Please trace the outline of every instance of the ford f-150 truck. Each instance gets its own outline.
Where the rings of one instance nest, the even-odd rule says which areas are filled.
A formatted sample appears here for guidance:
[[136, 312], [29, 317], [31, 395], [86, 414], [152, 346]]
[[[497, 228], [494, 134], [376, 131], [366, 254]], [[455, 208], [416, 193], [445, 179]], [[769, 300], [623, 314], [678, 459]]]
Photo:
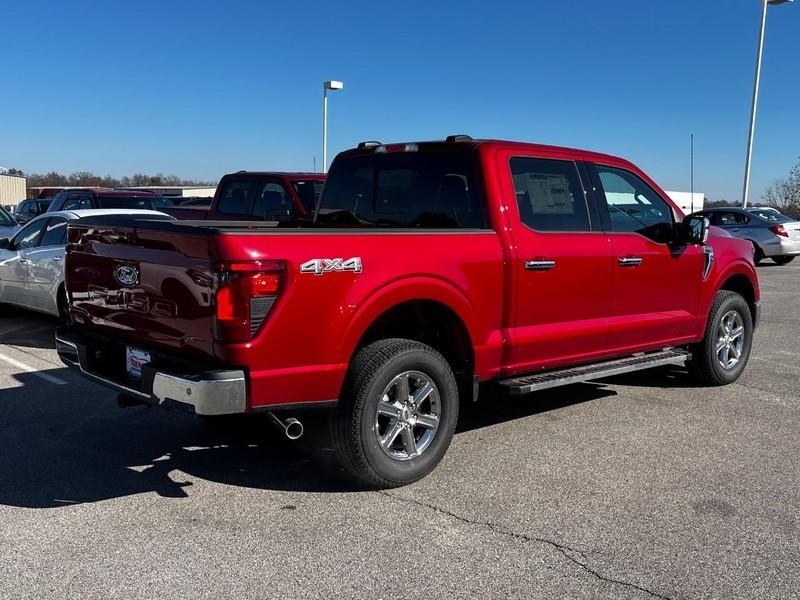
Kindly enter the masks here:
[[65, 272], [73, 322], [56, 333], [57, 350], [65, 363], [119, 391], [128, 400], [185, 407], [205, 416], [266, 410], [294, 438], [302, 432], [303, 409], [324, 407], [330, 411], [331, 435], [343, 467], [368, 486], [399, 486], [422, 478], [440, 462], [454, 434], [461, 402], [476, 400], [480, 382], [496, 381], [514, 395], [661, 365], [683, 365], [703, 383], [720, 386], [735, 381], [746, 367], [759, 311], [759, 288], [750, 244], [710, 227], [705, 217], [684, 217], [663, 191], [631, 162], [608, 155], [557, 147], [452, 136], [443, 141], [397, 144], [365, 142], [335, 158], [310, 228], [280, 229], [252, 222], [147, 222], [105, 217], [70, 225]]

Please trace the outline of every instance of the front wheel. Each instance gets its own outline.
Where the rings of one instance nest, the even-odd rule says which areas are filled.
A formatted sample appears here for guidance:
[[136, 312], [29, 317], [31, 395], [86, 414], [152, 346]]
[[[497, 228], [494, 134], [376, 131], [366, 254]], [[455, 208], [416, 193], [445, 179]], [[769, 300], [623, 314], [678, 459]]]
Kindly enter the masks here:
[[704, 339], [693, 348], [693, 356], [689, 364], [691, 372], [703, 383], [716, 386], [731, 384], [737, 380], [745, 368], [751, 351], [753, 332], [752, 316], [748, 304], [742, 296], [734, 292], [723, 290], [717, 294], [710, 311], [705, 333]]
[[793, 261], [795, 257], [793, 256], [775, 256], [771, 259], [778, 265], [785, 265]]
[[440, 462], [450, 444], [458, 418], [458, 390], [452, 370], [442, 355], [431, 347], [415, 341], [402, 339], [388, 339], [369, 344], [360, 350], [353, 361], [340, 405], [332, 414], [331, 426], [333, 442], [338, 458], [350, 475], [360, 483], [372, 487], [396, 487], [414, 482], [429, 474]]

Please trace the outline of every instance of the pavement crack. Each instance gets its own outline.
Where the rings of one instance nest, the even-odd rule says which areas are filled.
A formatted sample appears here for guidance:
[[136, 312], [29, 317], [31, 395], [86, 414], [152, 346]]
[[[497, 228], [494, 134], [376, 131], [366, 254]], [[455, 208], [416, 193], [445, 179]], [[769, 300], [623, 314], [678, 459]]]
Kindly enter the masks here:
[[505, 526], [490, 522], [463, 516], [436, 505], [381, 490], [381, 494], [397, 501], [414, 505], [434, 511], [469, 525], [485, 528], [497, 534], [524, 541], [545, 544], [555, 549], [569, 561], [594, 577], [604, 582], [621, 585], [639, 591], [652, 597], [664, 600], [671, 600], [669, 597], [658, 593], [637, 584], [608, 576], [589, 566], [587, 556], [581, 551], [550, 539], [534, 536], [514, 531]]

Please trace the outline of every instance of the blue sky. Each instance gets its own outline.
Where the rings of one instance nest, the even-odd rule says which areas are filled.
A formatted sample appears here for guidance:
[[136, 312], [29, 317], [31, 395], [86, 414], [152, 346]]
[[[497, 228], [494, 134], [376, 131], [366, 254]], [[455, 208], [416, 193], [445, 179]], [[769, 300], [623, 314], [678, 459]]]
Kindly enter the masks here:
[[[366, 139], [397, 141], [440, 138], [451, 133], [568, 145], [618, 154], [635, 161], [667, 189], [689, 189], [689, 133], [695, 134], [695, 189], [714, 199], [740, 197], [760, 5], [758, 0], [714, 0], [514, 2], [431, 1], [265, 2], [227, 1], [48, 2], [4, 0], [1, 48], [3, 83], [0, 94], [0, 165], [32, 172], [85, 170], [120, 176], [140, 170], [213, 180], [237, 169], [312, 170], [314, 157], [320, 165], [321, 81], [341, 78], [346, 88], [330, 97], [330, 155]], [[776, 178], [785, 177], [800, 155], [799, 70], [800, 3], [770, 8], [753, 176], [754, 198]]]

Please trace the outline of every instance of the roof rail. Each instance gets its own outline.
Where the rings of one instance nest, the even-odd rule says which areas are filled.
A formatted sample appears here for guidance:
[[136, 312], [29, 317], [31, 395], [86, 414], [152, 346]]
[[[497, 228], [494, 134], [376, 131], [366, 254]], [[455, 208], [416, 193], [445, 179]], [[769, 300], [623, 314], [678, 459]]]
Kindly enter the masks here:
[[364, 149], [373, 148], [381, 145], [380, 141], [371, 140], [369, 141], [364, 141], [359, 143], [357, 147], [359, 149]]
[[474, 140], [471, 136], [464, 134], [458, 134], [452, 135], [447, 136], [445, 141], [450, 143], [457, 142], [468, 142]]

